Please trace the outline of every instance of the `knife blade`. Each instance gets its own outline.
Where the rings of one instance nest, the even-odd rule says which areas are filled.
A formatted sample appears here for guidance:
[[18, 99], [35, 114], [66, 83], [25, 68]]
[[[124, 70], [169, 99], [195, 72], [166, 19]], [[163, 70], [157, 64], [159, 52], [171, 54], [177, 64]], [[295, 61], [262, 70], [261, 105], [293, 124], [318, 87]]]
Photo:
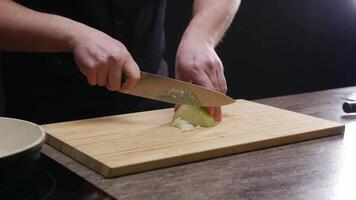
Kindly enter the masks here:
[[186, 82], [144, 72], [141, 72], [141, 79], [137, 86], [130, 90], [124, 93], [132, 95], [175, 104], [177, 103], [181, 104], [185, 104], [197, 106], [210, 107], [219, 106], [233, 103], [236, 101], [228, 96], [214, 90], [213, 90]]

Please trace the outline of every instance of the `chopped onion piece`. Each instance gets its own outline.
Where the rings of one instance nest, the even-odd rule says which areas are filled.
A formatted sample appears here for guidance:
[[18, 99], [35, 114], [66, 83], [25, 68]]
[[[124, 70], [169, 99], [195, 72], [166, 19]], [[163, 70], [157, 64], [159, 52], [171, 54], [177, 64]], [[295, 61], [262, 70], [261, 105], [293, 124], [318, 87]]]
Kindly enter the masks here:
[[188, 132], [194, 130], [195, 126], [191, 124], [185, 120], [184, 120], [180, 117], [179, 117], [175, 119], [171, 124], [172, 127], [176, 127], [180, 129], [180, 130], [184, 132]]

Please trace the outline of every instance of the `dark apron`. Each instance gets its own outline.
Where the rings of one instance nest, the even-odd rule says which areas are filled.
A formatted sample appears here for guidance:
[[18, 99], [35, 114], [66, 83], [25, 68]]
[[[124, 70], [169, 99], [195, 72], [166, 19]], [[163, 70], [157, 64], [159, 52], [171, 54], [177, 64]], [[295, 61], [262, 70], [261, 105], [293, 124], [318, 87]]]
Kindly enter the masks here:
[[[75, 64], [72, 54], [66, 53], [17, 53], [3, 52], [1, 63], [3, 86], [6, 98], [5, 116], [12, 117], [33, 121], [40, 124], [96, 117], [154, 109], [168, 106], [153, 101], [109, 91], [103, 87], [90, 86]], [[167, 67], [164, 57], [165, 46], [164, 29], [165, 0], [111, 0], [77, 0], [73, 1], [67, 0], [56, 1], [32, 0], [17, 1], [27, 7], [40, 11], [61, 15], [83, 23], [102, 31], [124, 43], [142, 71], [167, 75]]]

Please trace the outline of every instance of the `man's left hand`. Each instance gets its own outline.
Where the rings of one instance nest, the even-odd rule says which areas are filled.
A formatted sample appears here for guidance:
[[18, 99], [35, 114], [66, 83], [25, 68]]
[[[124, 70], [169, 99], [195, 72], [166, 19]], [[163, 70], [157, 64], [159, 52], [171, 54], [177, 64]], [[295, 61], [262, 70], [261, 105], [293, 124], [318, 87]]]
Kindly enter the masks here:
[[[199, 41], [198, 37], [197, 39], [191, 40], [182, 40], [178, 48], [176, 56], [176, 60], [175, 71], [177, 79], [181, 80], [206, 87], [220, 92], [225, 94], [227, 92], [227, 88], [226, 79], [225, 80], [223, 65], [214, 48], [214, 46], [208, 43]], [[217, 122], [221, 121], [221, 107], [208, 107], [207, 110], [210, 115], [214, 117]]]

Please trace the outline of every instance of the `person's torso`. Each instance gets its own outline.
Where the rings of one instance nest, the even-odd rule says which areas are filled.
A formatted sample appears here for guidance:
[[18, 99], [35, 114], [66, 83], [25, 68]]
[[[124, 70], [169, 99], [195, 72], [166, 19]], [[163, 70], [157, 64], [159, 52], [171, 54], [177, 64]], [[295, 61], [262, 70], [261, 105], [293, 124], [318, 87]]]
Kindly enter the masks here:
[[[3, 86], [7, 100], [7, 112], [14, 110], [14, 117], [31, 118], [38, 112], [49, 112], [45, 115], [64, 116], [56, 121], [62, 121], [70, 119], [93, 117], [125, 112], [125, 108], [118, 109], [123, 104], [117, 101], [118, 93], [111, 92], [101, 87], [93, 87], [88, 85], [85, 78], [80, 72], [75, 64], [72, 54], [66, 53], [23, 53], [3, 52], [1, 65]], [[157, 73], [160, 69], [165, 51], [164, 26], [165, 0], [104, 0], [100, 1], [94, 0], [79, 0], [73, 1], [67, 0], [55, 1], [33, 0], [19, 0], [18, 3], [38, 11], [60, 15], [85, 24], [101, 31], [123, 42], [138, 64], [142, 71]], [[16, 116], [16, 112], [22, 111], [26, 115]], [[124, 97], [120, 97], [119, 101], [124, 101]], [[77, 116], [72, 117], [73, 113]]]

